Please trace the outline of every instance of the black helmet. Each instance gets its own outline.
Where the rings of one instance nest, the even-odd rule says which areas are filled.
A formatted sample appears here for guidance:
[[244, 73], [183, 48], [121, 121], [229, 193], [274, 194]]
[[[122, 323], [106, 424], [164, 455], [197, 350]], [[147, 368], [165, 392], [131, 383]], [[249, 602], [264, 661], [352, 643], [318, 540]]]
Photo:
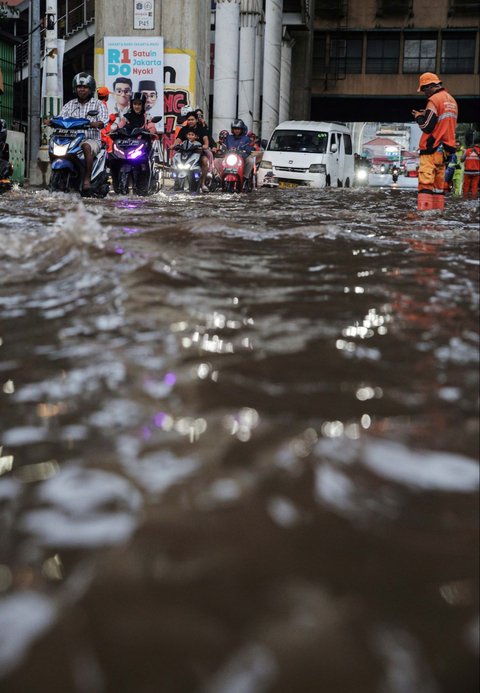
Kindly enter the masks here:
[[146, 95], [141, 92], [138, 92], [138, 91], [133, 93], [131, 98], [130, 101], [130, 108], [132, 108], [134, 100], [135, 101], [141, 101], [142, 103], [142, 110], [146, 109], [145, 108], [147, 98]]
[[7, 124], [5, 120], [4, 119], [0, 119], [0, 144], [2, 144], [6, 142], [7, 132]]
[[231, 129], [241, 129], [245, 134], [246, 130], [246, 127], [244, 121], [240, 119], [234, 119], [231, 123]]
[[76, 95], [76, 90], [78, 86], [87, 86], [89, 89], [89, 96], [91, 99], [94, 95], [96, 90], [96, 82], [92, 76], [85, 72], [79, 72], [73, 79], [72, 84], [72, 88], [75, 95]]

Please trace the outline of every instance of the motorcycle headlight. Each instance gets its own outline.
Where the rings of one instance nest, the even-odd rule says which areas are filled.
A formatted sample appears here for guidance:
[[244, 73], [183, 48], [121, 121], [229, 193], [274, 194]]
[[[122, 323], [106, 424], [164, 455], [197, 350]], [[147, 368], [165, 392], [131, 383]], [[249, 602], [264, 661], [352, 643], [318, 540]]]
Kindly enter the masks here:
[[273, 169], [272, 162], [266, 160], [262, 160], [259, 165], [259, 168], [264, 169]]
[[226, 164], [229, 166], [234, 166], [237, 162], [237, 155], [233, 154], [231, 154], [226, 157]]
[[67, 153], [69, 145], [68, 144], [64, 145], [59, 145], [61, 144], [54, 143], [53, 146], [53, 155], [56, 156], [65, 156]]
[[113, 150], [117, 156], [121, 158], [125, 158], [125, 152], [119, 147], [115, 144], [113, 146]]
[[364, 169], [359, 169], [356, 174], [357, 179], [360, 180], [366, 180], [368, 176], [368, 175], [367, 171]]

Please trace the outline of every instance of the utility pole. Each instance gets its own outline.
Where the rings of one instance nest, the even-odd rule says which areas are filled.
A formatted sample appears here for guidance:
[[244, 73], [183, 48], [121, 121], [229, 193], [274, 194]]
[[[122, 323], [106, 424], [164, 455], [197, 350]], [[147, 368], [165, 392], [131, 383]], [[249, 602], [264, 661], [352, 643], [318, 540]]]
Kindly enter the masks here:
[[30, 0], [29, 11], [29, 80], [28, 103], [28, 165], [27, 169], [29, 182], [32, 185], [40, 184], [42, 180], [37, 160], [40, 141], [40, 110], [41, 88], [41, 69], [40, 24], [40, 2], [37, 0]]
[[38, 153], [38, 165], [42, 175], [42, 184], [46, 185], [49, 166], [49, 151], [48, 144], [52, 130], [48, 125], [44, 125], [43, 121], [59, 115], [62, 105], [63, 86], [59, 79], [60, 65], [59, 44], [57, 32], [57, 0], [47, 0], [45, 19], [45, 45], [42, 90], [42, 112], [41, 141]]
[[62, 90], [59, 84], [59, 60], [58, 47], [57, 24], [57, 0], [48, 0], [46, 9], [45, 22], [46, 33], [45, 42], [44, 78], [45, 88], [42, 92], [43, 97], [42, 102], [42, 118], [46, 118], [58, 116], [62, 106]]

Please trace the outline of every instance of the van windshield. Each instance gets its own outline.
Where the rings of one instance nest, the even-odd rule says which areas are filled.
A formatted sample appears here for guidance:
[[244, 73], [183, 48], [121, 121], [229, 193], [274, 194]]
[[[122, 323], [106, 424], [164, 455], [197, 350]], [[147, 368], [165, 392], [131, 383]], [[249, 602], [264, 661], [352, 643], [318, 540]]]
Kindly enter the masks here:
[[308, 130], [276, 130], [273, 135], [267, 149], [269, 151], [295, 152], [310, 153], [325, 153], [327, 148], [328, 133]]

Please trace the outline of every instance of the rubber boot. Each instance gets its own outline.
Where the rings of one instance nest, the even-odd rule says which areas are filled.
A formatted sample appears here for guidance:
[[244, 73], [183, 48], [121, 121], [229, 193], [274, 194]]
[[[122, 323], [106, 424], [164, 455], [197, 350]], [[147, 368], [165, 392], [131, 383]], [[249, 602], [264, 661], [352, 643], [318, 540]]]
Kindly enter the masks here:
[[433, 209], [443, 211], [445, 207], [445, 196], [440, 194], [434, 194], [433, 196], [432, 194]]
[[417, 198], [417, 210], [420, 211], [433, 210], [433, 196], [431, 193], [419, 192]]

